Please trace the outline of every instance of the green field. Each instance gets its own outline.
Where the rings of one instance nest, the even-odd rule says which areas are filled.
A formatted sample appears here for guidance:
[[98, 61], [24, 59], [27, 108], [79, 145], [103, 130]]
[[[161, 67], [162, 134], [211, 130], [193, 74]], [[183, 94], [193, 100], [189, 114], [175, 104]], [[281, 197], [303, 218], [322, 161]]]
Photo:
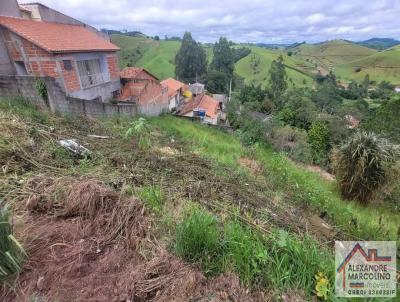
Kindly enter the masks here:
[[384, 80], [389, 81], [396, 85], [400, 85], [400, 47], [397, 46], [384, 51], [378, 52], [370, 56], [344, 64], [340, 64], [335, 68], [336, 74], [346, 80], [350, 80], [353, 79], [358, 81], [362, 81], [366, 74], [369, 74], [371, 80], [379, 82]]
[[[264, 86], [267, 84], [268, 76], [268, 71], [273, 60], [277, 59], [280, 54], [282, 54], [284, 58], [284, 62], [287, 67], [288, 76], [296, 86], [305, 86], [303, 85], [311, 86], [313, 79], [310, 75], [307, 75], [295, 70], [304, 63], [300, 61], [288, 56], [284, 52], [253, 46], [248, 46], [251, 50], [251, 54], [240, 60], [235, 64], [235, 70], [238, 75], [244, 78], [247, 84], [253, 83], [257, 85], [260, 84]], [[254, 61], [259, 61], [256, 67]]]

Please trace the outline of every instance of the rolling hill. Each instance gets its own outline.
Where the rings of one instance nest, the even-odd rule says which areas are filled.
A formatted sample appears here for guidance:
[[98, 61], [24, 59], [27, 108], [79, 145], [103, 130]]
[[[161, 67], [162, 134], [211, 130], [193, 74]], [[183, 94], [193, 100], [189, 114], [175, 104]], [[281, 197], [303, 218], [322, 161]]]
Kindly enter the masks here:
[[310, 44], [302, 44], [292, 50], [296, 57], [317, 65], [327, 70], [333, 69], [336, 65], [345, 63], [364, 58], [376, 53], [378, 51], [343, 40], [335, 40], [314, 45]]
[[[119, 55], [120, 66], [124, 67], [128, 65], [144, 67], [161, 79], [175, 76], [174, 71], [174, 58], [180, 46], [180, 41], [165, 41], [163, 40], [157, 41], [143, 37], [132, 37], [118, 34], [116, 35], [111, 35], [111, 41], [121, 48]], [[275, 59], [284, 52], [253, 46], [248, 46], [253, 52], [236, 63], [236, 71], [238, 75], [244, 78], [246, 83], [264, 84], [268, 75], [268, 70], [273, 59]], [[312, 77], [302, 70], [296, 70], [298, 65], [304, 67], [303, 62], [295, 60], [285, 55], [285, 63], [289, 66], [288, 75], [296, 85], [311, 85], [312, 81]], [[204, 45], [207, 55], [208, 61], [211, 62], [212, 58], [212, 47], [208, 44]], [[252, 57], [261, 62], [253, 70], [252, 66]]]
[[[302, 43], [285, 51], [281, 49], [272, 49], [251, 45], [237, 45], [236, 47], [247, 47], [251, 49], [251, 53], [237, 62], [235, 66], [235, 71], [247, 84], [251, 83], [265, 85], [268, 78], [268, 71], [272, 61], [282, 54], [289, 78], [297, 86], [312, 86], [313, 76], [319, 72], [323, 74], [332, 70], [343, 80], [347, 81], [354, 80], [361, 81], [366, 74], [370, 74], [370, 79], [378, 82], [384, 80], [392, 81], [396, 85], [400, 84], [400, 45], [395, 46], [384, 51], [379, 51], [342, 40], [335, 40], [314, 45]], [[158, 41], [144, 37], [134, 37], [115, 33], [111, 38], [113, 43], [117, 44], [122, 49], [119, 53], [120, 66], [139, 66], [147, 69], [161, 79], [175, 76], [174, 58], [180, 46], [181, 41], [168, 41], [162, 40]], [[208, 60], [212, 61], [212, 44], [204, 44]]]
[[268, 49], [256, 46], [248, 46], [251, 50], [251, 54], [240, 60], [235, 64], [235, 70], [237, 74], [245, 79], [245, 83], [250, 84], [250, 83], [265, 85], [268, 79], [268, 71], [273, 60], [278, 58], [278, 56], [282, 54], [284, 58], [284, 63], [287, 67], [288, 76], [296, 86], [312, 85], [313, 80], [312, 76], [305, 70], [306, 66], [303, 62], [299, 61], [292, 57], [287, 56], [284, 52], [276, 50]]
[[355, 42], [356, 44], [367, 47], [379, 50], [384, 50], [400, 44], [400, 41], [394, 39], [388, 38], [374, 38], [367, 40], [363, 41]]
[[335, 70], [338, 76], [339, 76], [346, 80], [350, 80], [352, 79], [360, 81], [364, 78], [366, 74], [369, 74], [371, 80], [379, 81], [386, 80], [400, 86], [400, 47], [399, 45], [380, 52], [378, 52], [370, 56], [343, 64], [338, 65]]

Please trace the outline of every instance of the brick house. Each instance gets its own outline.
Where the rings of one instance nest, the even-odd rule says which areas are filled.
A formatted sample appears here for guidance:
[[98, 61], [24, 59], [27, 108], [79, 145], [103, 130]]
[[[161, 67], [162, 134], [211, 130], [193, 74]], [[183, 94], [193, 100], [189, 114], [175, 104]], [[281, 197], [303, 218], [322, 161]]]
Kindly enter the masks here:
[[162, 81], [161, 84], [168, 88], [169, 109], [171, 111], [175, 111], [177, 107], [181, 104], [184, 98], [183, 94], [187, 89], [188, 91], [188, 85], [185, 84], [179, 81], [172, 78], [168, 78], [168, 79]]
[[156, 77], [143, 68], [135, 67], [127, 67], [122, 70], [120, 74], [122, 85], [122, 90], [118, 100], [123, 101], [127, 101], [136, 102], [138, 108], [138, 112], [145, 115], [153, 116], [158, 115], [163, 112], [167, 112], [169, 107], [168, 90], [166, 86], [161, 84], [157, 77]]
[[117, 55], [119, 48], [90, 29], [84, 26], [51, 22], [37, 21], [15, 17], [0, 16], [0, 52], [5, 52], [0, 55], [0, 74], [15, 75], [49, 76], [55, 78], [68, 96], [89, 100], [107, 101], [118, 95], [121, 88]]

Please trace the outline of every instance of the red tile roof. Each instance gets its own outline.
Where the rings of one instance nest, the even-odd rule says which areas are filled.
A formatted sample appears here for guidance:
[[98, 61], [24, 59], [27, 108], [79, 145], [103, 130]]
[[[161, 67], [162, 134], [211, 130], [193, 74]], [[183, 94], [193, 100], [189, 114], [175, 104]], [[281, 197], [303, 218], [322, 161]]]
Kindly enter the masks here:
[[198, 95], [192, 100], [183, 104], [178, 110], [178, 114], [183, 115], [191, 111], [196, 110], [205, 110], [207, 116], [213, 118], [217, 115], [219, 106], [219, 102], [210, 96], [209, 96], [205, 94], [202, 94]]
[[31, 42], [48, 52], [55, 53], [85, 52], [90, 51], [118, 51], [119, 48], [98, 35], [82, 26], [71, 25], [56, 23], [28, 20], [19, 18], [0, 16], [0, 25]]
[[[143, 72], [144, 72], [148, 75], [156, 80], [158, 80], [158, 78], [143, 68], [139, 67], [125, 67], [120, 73], [120, 77], [126, 79], [139, 79], [139, 75]], [[149, 78], [144, 78], [147, 79]]]
[[186, 84], [172, 78], [169, 78], [161, 82], [162, 85], [165, 85], [168, 89], [168, 96], [170, 97], [175, 96], [179, 89], [183, 89], [186, 85]]

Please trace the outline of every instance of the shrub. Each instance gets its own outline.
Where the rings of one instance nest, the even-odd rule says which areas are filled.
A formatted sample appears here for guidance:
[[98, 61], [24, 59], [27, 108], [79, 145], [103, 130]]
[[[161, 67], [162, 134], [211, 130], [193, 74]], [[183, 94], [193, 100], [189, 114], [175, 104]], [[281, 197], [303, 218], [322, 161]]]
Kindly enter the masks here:
[[1, 208], [3, 205], [0, 203], [0, 283], [4, 283], [9, 277], [17, 273], [21, 270], [23, 261], [26, 257], [25, 251], [12, 234], [12, 228], [10, 224], [9, 217], [9, 210], [5, 207]]
[[215, 254], [219, 246], [220, 232], [217, 218], [199, 207], [191, 207], [181, 222], [177, 225], [176, 232], [176, 237], [175, 250], [177, 254], [186, 260], [194, 262], [199, 261], [202, 263], [207, 265], [207, 258], [211, 259], [213, 254]]
[[343, 197], [349, 199], [355, 199], [365, 203], [370, 200], [374, 192], [383, 186], [387, 181], [389, 173], [389, 164], [394, 161], [399, 152], [398, 146], [390, 144], [388, 140], [381, 138], [374, 134], [361, 131], [354, 134], [349, 141], [340, 147], [335, 153], [333, 158], [336, 175], [341, 191]]
[[287, 126], [276, 129], [273, 134], [273, 145], [276, 150], [281, 151], [285, 153], [294, 160], [306, 163], [312, 163], [312, 157], [311, 148], [307, 140], [307, 135], [305, 131]]
[[313, 162], [319, 164], [323, 165], [327, 163], [328, 159], [328, 154], [330, 147], [329, 141], [330, 137], [330, 132], [327, 124], [321, 122], [313, 123], [308, 133], [308, 141], [310, 144], [312, 150], [312, 154]]

